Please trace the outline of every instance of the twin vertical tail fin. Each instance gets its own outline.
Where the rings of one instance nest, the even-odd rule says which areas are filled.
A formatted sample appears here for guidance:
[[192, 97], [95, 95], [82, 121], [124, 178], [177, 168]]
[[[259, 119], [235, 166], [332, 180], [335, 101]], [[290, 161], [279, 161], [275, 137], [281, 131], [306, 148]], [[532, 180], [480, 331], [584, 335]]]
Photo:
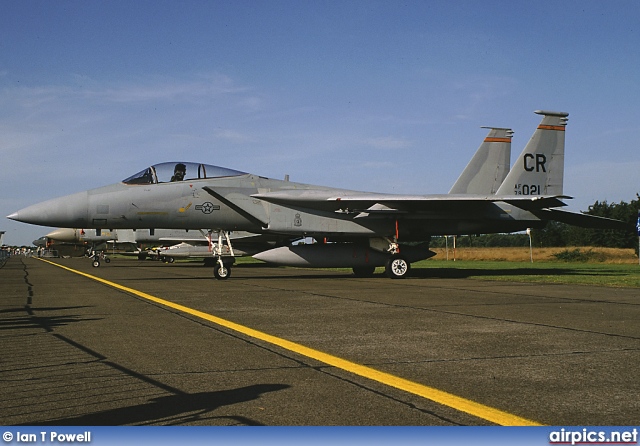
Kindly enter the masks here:
[[511, 129], [502, 128], [482, 127], [489, 128], [489, 132], [471, 160], [448, 193], [453, 194], [469, 194], [494, 195], [509, 172], [511, 149], [511, 142], [513, 133]]
[[548, 195], [559, 196], [563, 194], [565, 130], [568, 119], [568, 113], [537, 110], [535, 113], [543, 115], [543, 119], [495, 195]]

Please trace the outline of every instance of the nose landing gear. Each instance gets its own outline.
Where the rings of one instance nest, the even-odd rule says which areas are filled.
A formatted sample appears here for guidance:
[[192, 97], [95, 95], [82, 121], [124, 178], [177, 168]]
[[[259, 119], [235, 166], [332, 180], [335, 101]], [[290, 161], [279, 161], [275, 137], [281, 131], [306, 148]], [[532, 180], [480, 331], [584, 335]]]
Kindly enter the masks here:
[[92, 260], [92, 266], [96, 268], [100, 266], [101, 264], [101, 260], [105, 260], [105, 263], [110, 263], [110, 258], [106, 256], [104, 252], [102, 251], [92, 251], [90, 257]]
[[213, 246], [212, 253], [216, 263], [214, 267], [214, 277], [219, 280], [227, 280], [231, 275], [231, 267], [235, 260], [234, 254], [229, 235], [229, 231], [224, 231], [220, 230], [218, 233], [218, 243]]

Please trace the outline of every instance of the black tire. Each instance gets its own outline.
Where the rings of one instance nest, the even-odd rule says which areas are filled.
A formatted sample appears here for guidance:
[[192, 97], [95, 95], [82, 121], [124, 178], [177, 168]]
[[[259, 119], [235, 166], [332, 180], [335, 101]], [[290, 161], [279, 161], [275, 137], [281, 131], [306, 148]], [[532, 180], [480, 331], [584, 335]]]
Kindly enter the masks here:
[[388, 261], [386, 267], [386, 272], [387, 276], [393, 279], [401, 279], [407, 276], [410, 270], [410, 263], [403, 257], [399, 254], [394, 254]]
[[100, 266], [100, 261], [98, 260], [93, 260], [92, 265], [92, 266], [96, 268]]
[[216, 279], [220, 280], [224, 280], [228, 279], [231, 275], [231, 267], [228, 265], [223, 264], [222, 267], [219, 263], [214, 266], [214, 275]]
[[105, 257], [105, 259], [104, 259], [106, 263], [110, 263], [111, 260], [109, 259], [111, 258]]
[[359, 267], [353, 267], [353, 272], [356, 277], [372, 277], [374, 274], [376, 267], [374, 266], [363, 266]]

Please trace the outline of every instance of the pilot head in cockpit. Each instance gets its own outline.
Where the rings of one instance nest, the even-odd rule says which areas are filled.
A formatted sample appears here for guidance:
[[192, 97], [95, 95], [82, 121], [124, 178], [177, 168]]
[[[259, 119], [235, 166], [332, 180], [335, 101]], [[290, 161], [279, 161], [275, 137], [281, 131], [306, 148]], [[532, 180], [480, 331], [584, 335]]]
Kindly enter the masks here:
[[175, 166], [174, 170], [174, 174], [171, 178], [171, 182], [179, 181], [183, 180], [186, 174], [186, 168], [185, 164], [179, 163]]

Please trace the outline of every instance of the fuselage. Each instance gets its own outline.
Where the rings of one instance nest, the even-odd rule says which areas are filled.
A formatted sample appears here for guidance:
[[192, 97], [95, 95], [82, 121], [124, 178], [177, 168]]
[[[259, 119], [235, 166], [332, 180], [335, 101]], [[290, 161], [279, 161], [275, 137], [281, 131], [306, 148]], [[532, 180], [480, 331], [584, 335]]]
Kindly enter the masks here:
[[359, 191], [331, 188], [266, 178], [251, 174], [221, 169], [225, 175], [163, 182], [157, 180], [142, 182], [139, 175], [119, 183], [82, 192], [32, 205], [13, 214], [9, 218], [28, 223], [71, 228], [100, 229], [205, 229], [305, 236], [320, 236], [335, 240], [398, 235], [400, 239], [407, 241], [425, 240], [432, 235], [447, 235], [477, 233], [511, 232], [541, 226], [542, 222], [532, 214], [501, 202], [481, 202], [453, 212], [443, 200], [441, 209], [434, 209], [427, 212], [408, 212], [393, 214], [372, 214], [362, 218], [347, 211], [341, 213], [331, 209], [307, 208], [262, 200], [252, 195], [278, 192], [313, 193], [341, 197], [367, 194]]

